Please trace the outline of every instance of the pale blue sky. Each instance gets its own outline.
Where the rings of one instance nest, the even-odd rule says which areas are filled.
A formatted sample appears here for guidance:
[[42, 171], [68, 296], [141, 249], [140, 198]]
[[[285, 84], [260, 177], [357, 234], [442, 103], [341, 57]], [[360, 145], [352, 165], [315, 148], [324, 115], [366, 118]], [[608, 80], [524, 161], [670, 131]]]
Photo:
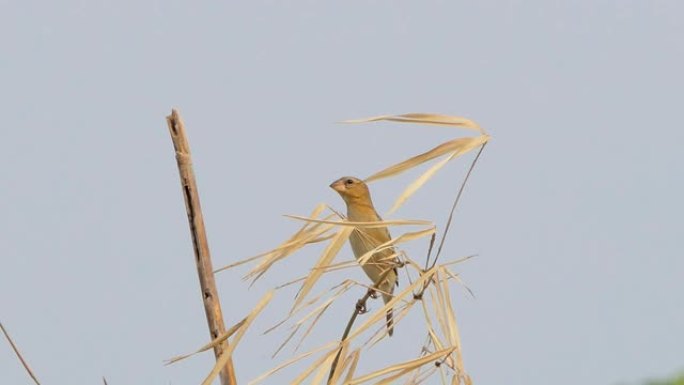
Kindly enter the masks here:
[[[297, 225], [280, 214], [306, 214], [320, 201], [343, 206], [328, 184], [341, 175], [365, 176], [460, 133], [446, 128], [390, 125], [345, 126], [334, 121], [388, 113], [438, 112], [475, 118], [493, 136], [466, 191], [445, 250], [449, 259], [475, 253], [480, 256], [456, 268], [477, 296], [453, 295], [462, 333], [465, 365], [477, 385], [617, 384], [684, 370], [684, 264], [681, 247], [684, 182], [681, 157], [684, 50], [684, 4], [678, 1], [371, 1], [367, 2], [267, 1], [234, 2], [128, 1], [0, 2], [0, 99], [3, 113], [0, 204], [0, 317], [44, 384], [95, 384], [105, 375], [111, 384], [197, 384], [209, 369], [213, 358], [208, 354], [167, 368], [162, 360], [201, 346], [208, 340], [172, 147], [164, 119], [172, 107], [179, 108], [188, 126], [215, 265], [219, 266], [263, 251], [283, 240]], [[245, 269], [216, 276], [228, 324], [239, 320], [268, 287], [303, 273], [316, 254], [308, 251], [249, 289], [239, 278]], [[237, 350], [235, 363], [241, 384], [276, 364], [268, 358], [283, 336], [258, 334], [286, 310], [293, 292], [282, 292]], [[442, 225], [467, 159], [443, 171], [395, 216], [428, 218]], [[400, 323], [396, 337], [367, 355], [363, 371], [396, 358], [423, 338], [421, 331]], [[7, 344], [0, 341], [0, 384], [28, 384], [29, 380]], [[414, 173], [371, 185], [377, 205], [384, 212]], [[333, 309], [317, 339], [337, 338], [359, 290]], [[268, 383], [287, 384], [291, 371]], [[365, 279], [359, 268], [352, 277]]]

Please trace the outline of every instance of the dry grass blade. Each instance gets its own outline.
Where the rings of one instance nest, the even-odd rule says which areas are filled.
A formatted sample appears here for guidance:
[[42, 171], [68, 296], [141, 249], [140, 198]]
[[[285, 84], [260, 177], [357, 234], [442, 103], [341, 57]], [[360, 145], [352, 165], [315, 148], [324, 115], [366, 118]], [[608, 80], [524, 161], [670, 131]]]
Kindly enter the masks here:
[[431, 226], [434, 224], [430, 221], [420, 220], [389, 220], [369, 222], [341, 221], [322, 220], [300, 216], [292, 215], [285, 215], [285, 217], [310, 222], [328, 224], [345, 227], [366, 228], [374, 228], [390, 226]]
[[[329, 378], [328, 385], [333, 385], [338, 383], [342, 375], [353, 362], [358, 355], [359, 349], [354, 350], [351, 354], [348, 354], [349, 344], [344, 344], [340, 353], [340, 357], [344, 357], [343, 358], [342, 362], [338, 361], [336, 367], [331, 369], [333, 372], [333, 377]], [[335, 360], [330, 364], [335, 366]]]
[[443, 274], [443, 266], [438, 266], [439, 271], [434, 276], [435, 284], [430, 286], [428, 291], [429, 299], [443, 335], [446, 337], [446, 341], [441, 341], [434, 330], [432, 323], [431, 316], [425, 304], [423, 304], [426, 326], [433, 343], [437, 349], [443, 346], [450, 346], [455, 348], [456, 359], [450, 356], [445, 359], [447, 366], [463, 374], [463, 367], [461, 357], [461, 351], [460, 340], [454, 314], [450, 302], [448, 280], [451, 278]]
[[474, 292], [465, 284], [458, 274], [452, 272], [446, 265], [442, 264], [443, 270], [449, 277], [451, 279], [452, 279], [463, 287], [469, 293], [471, 297], [475, 298]]
[[[258, 259], [263, 258], [276, 253], [280, 252], [296, 245], [299, 243], [308, 244], [312, 244], [321, 242], [331, 239], [332, 235], [326, 236], [321, 236], [317, 238], [313, 237], [308, 237], [303, 243], [300, 239], [293, 242], [289, 242], [267, 252], [251, 257], [241, 260], [231, 264], [227, 265], [215, 270], [214, 273], [216, 273], [233, 268]], [[320, 235], [331, 229], [332, 227], [326, 229], [319, 232]], [[288, 252], [291, 253], [292, 251]]]
[[352, 227], [345, 227], [340, 229], [335, 237], [331, 241], [320, 257], [311, 273], [304, 282], [291, 309], [290, 314], [294, 313], [302, 302], [306, 297], [322, 274], [324, 272], [319, 268], [329, 265], [347, 240], [353, 229]]
[[[294, 315], [294, 313], [290, 313], [282, 320], [278, 322], [273, 326], [264, 331], [263, 334], [267, 334], [276, 329], [283, 324], [288, 320]], [[299, 309], [300, 310], [307, 306], [309, 306], [315, 303], [322, 297], [326, 294], [326, 292], [322, 292], [317, 296], [310, 300]], [[331, 290], [335, 288], [330, 289]]]
[[425, 113], [406, 113], [408, 114], [396, 115], [385, 115], [367, 118], [343, 121], [343, 123], [363, 123], [381, 121], [390, 121], [406, 123], [416, 123], [432, 125], [459, 127], [478, 131], [482, 131], [481, 127], [475, 122], [466, 118], [446, 115]]
[[[249, 262], [258, 259], [266, 257], [284, 251], [302, 241], [300, 239], [303, 232], [311, 232], [315, 229], [307, 224], [305, 224], [286, 241], [277, 247], [264, 253], [238, 261], [215, 270], [214, 273], [229, 269]], [[311, 218], [316, 218], [324, 211], [327, 206], [324, 204], [319, 204], [314, 209], [310, 215]], [[330, 219], [336, 215], [330, 215], [324, 219]], [[309, 240], [310, 243], [314, 243], [314, 241]], [[307, 237], [310, 239], [313, 237]]]
[[449, 162], [455, 158], [464, 154], [487, 141], [488, 137], [484, 135], [476, 138], [467, 138], [472, 140], [464, 145], [463, 147], [455, 151], [445, 158], [431, 167], [418, 178], [408, 186], [396, 200], [389, 212], [390, 214], [394, 212], [411, 196], [419, 189], [430, 179], [434, 176], [434, 174], [447, 164]]
[[353, 267], [358, 266], [358, 264], [356, 260], [345, 260], [347, 261], [338, 262], [325, 267], [320, 268], [327, 272], [345, 269]]
[[468, 137], [455, 139], [441, 144], [428, 151], [386, 168], [366, 178], [366, 182], [369, 182], [393, 176], [408, 170], [438, 157], [455, 152], [462, 154], [488, 141], [489, 137], [485, 134], [477, 137]]
[[[424, 314], [426, 327], [428, 331], [428, 338], [436, 350], [444, 349], [447, 344], [440, 340], [437, 334], [434, 329], [431, 318], [426, 305], [425, 301], [421, 301], [422, 307]], [[456, 366], [451, 356], [448, 356], [445, 361], [448, 367], [455, 369]], [[424, 351], [429, 351], [429, 344], [423, 347]]]
[[439, 267], [442, 272], [438, 277], [439, 282], [441, 283], [444, 295], [448, 325], [450, 334], [449, 339], [451, 343], [456, 349], [456, 365], [459, 374], [465, 373], [463, 363], [461, 352], [461, 343], [455, 314], [451, 302], [448, 280], [450, 276], [442, 271], [445, 268]]
[[[331, 365], [336, 356], [330, 354], [323, 364], [319, 366], [317, 371], [315, 375], [312, 379], [310, 383], [312, 385], [319, 385], [323, 380], [326, 376], [328, 369]], [[346, 351], [348, 348], [348, 346], [344, 346], [343, 349]]]
[[[394, 318], [394, 325], [398, 325], [408, 314], [417, 301], [415, 299], [411, 299], [408, 303], [400, 307], [395, 307], [393, 311], [394, 313], [393, 320]], [[369, 348], [380, 342], [384, 338], [388, 335], [388, 330], [386, 325], [382, 325], [376, 333], [363, 343], [364, 347], [368, 346]]]
[[354, 375], [356, 371], [360, 357], [360, 351], [361, 350], [357, 349], [350, 355], [351, 360], [351, 364], [349, 370], [348, 370], [343, 383], [346, 384], [352, 381]]
[[[429, 377], [437, 370], [437, 366], [430, 366], [426, 372], [421, 372], [424, 367], [420, 367], [416, 369], [404, 370], [392, 376], [386, 378], [376, 383], [376, 385], [383, 385], [396, 384], [395, 380], [399, 379], [403, 377], [408, 377], [409, 374], [414, 373], [411, 377], [407, 378], [406, 384], [414, 385], [419, 384]], [[424, 379], [419, 379], [422, 375]]]
[[[442, 334], [448, 338], [447, 325], [447, 318], [444, 312], [444, 306], [442, 306], [442, 297], [438, 287], [437, 289], [435, 285], [429, 287], [428, 291], [430, 300], [429, 302], [432, 306], [432, 314], [434, 314], [440, 327]], [[426, 315], [426, 319], [431, 319], [429, 311]], [[448, 341], [442, 345], [451, 345]]]
[[395, 371], [401, 370], [409, 372], [415, 370], [428, 363], [448, 355], [456, 349], [453, 347], [441, 350], [423, 357], [387, 367], [357, 378], [345, 384], [346, 385], [353, 385], [360, 384]]
[[461, 375], [455, 373], [452, 377], [451, 385], [459, 385], [462, 383], [465, 385], [472, 385], [472, 380], [469, 375], [465, 374]]
[[[327, 384], [331, 385], [338, 381], [340, 375], [338, 370], [342, 370], [351, 362], [348, 356], [349, 348], [349, 344], [341, 344], [338, 351], [336, 355], [331, 355], [329, 363], [326, 361], [325, 365], [320, 368], [317, 377], [322, 374], [328, 373], [327, 372], [330, 367], [333, 372], [328, 378]], [[340, 357], [344, 358], [340, 362]], [[331, 367], [336, 366], [333, 368]]]
[[388, 214], [392, 214], [410, 197], [419, 189], [439, 170], [443, 167], [456, 156], [457, 152], [455, 152], [436, 163], [432, 166], [426, 171], [418, 178], [408, 186], [404, 190], [400, 195], [395, 201], [393, 205], [388, 212]]
[[[326, 225], [322, 229], [314, 231], [312, 227], [311, 232], [302, 233], [292, 244], [269, 255], [257, 266], [252, 269], [245, 277], [245, 279], [252, 278], [252, 284], [277, 262], [292, 254], [306, 245], [331, 239], [335, 235], [325, 236], [320, 236], [324, 233], [327, 232], [335, 226]], [[316, 225], [313, 227], [317, 227], [320, 225]]]
[[[444, 349], [444, 345], [439, 339], [431, 325], [429, 332], [428, 331], [430, 340], [437, 350], [442, 349]], [[445, 360], [446, 365], [450, 368], [455, 370], [456, 366], [452, 357], [448, 356]]]
[[281, 344], [272, 355], [271, 357], [272, 359], [276, 357], [284, 347], [285, 347], [301, 328], [301, 325], [297, 325], [294, 328]]
[[444, 276], [441, 273], [441, 265], [435, 275], [435, 280], [436, 282], [434, 286], [437, 293], [439, 310], [443, 321], [444, 328], [443, 330], [451, 346], [456, 346], [455, 332], [454, 328], [453, 317], [448, 311], [450, 306], [448, 294], [448, 286], [442, 285]]
[[[274, 264], [278, 261], [290, 255], [308, 244], [317, 243], [332, 237], [323, 235], [333, 228], [333, 225], [314, 223], [307, 223], [287, 241], [275, 249], [265, 254], [260, 264], [255, 267], [246, 275], [245, 280], [254, 276], [252, 284]], [[330, 215], [322, 219], [329, 219], [335, 216]]]
[[428, 335], [430, 340], [435, 347], [435, 349], [444, 349], [444, 344], [438, 337], [434, 329], [430, 315], [426, 305], [425, 301], [421, 301], [423, 311], [425, 318], [425, 325], [428, 331]]
[[414, 371], [414, 369], [405, 369], [391, 376], [389, 376], [375, 383], [375, 385], [390, 385], [395, 383], [395, 381], [401, 378]]
[[[337, 289], [337, 293], [346, 291], [348, 287], [358, 284], [355, 280], [345, 279], [340, 283], [326, 290], [321, 291], [318, 295], [314, 297], [309, 300], [301, 307], [296, 311], [299, 311], [305, 307], [310, 306], [315, 304], [324, 296], [328, 293], [333, 291]], [[334, 297], [337, 294], [333, 294]], [[320, 269], [323, 270], [325, 269]]]
[[479, 256], [476, 254], [472, 254], [474, 255], [469, 255], [458, 259], [449, 261], [440, 264], [443, 266], [448, 266], [456, 264], [461, 263], [470, 259]]
[[404, 382], [404, 385], [415, 385], [419, 384], [427, 377], [431, 376], [437, 368], [433, 366], [424, 371], [424, 367], [414, 371], [412, 376], [406, 378], [406, 382]]
[[330, 348], [337, 345], [337, 342], [331, 342], [327, 344], [307, 352], [301, 354], [282, 363], [269, 371], [262, 374], [248, 383], [248, 385], [254, 385], [264, 380], [279, 371], [306, 358], [319, 352]]
[[[300, 339], [300, 340], [295, 349], [296, 352], [301, 346], [306, 338], [311, 332], [317, 323], [325, 312], [332, 304], [336, 300], [343, 294], [351, 288], [351, 286], [346, 286], [336, 294], [332, 297], [327, 300], [315, 310], [309, 314], [315, 314], [315, 316], [311, 323]], [[305, 322], [304, 320], [300, 320], [297, 324]], [[305, 318], [309, 318], [308, 314]]]
[[27, 362], [26, 362], [6, 330], [0, 321], [0, 328], [13, 350], [15, 354], [18, 358], [25, 369], [34, 382], [38, 385], [40, 384], [32, 370], [30, 368]]
[[[322, 267], [319, 269], [326, 272], [331, 271], [339, 270], [351, 267], [356, 265], [356, 261], [346, 261], [339, 264], [333, 264], [327, 267]], [[282, 284], [275, 287], [276, 290], [278, 290], [294, 284], [300, 282], [304, 281], [309, 275], [300, 277]], [[344, 266], [340, 265], [344, 264]]]
[[443, 366], [439, 366], [438, 369], [438, 370], [440, 374], [441, 383], [444, 385], [449, 385], [445, 382], [447, 381], [446, 376], [446, 374]]
[[[337, 349], [332, 349], [317, 360], [311, 365], [299, 374], [289, 385], [297, 385], [301, 384], [304, 380], [310, 376], [312, 372], [328, 361], [334, 358], [334, 355], [337, 351]], [[329, 365], [325, 366], [328, 367]]]
[[232, 354], [249, 327], [253, 321], [271, 300], [273, 296], [273, 290], [269, 290], [262, 298], [245, 319], [244, 324], [239, 329], [228, 348], [221, 354], [212, 370], [202, 383], [202, 385], [210, 385], [215, 378], [224, 366], [231, 360]]
[[[297, 313], [307, 307], [315, 304], [323, 297], [328, 293], [336, 289], [344, 290], [345, 286], [349, 285], [358, 284], [354, 281], [350, 280], [345, 280], [340, 284], [336, 285], [329, 289], [324, 290], [315, 296], [304, 303], [295, 311], [289, 313], [284, 320], [279, 323], [280, 325], [286, 321], [291, 318]], [[267, 331], [268, 332], [275, 328], [274, 326]], [[307, 276], [304, 280], [309, 277]]]
[[[337, 384], [345, 371], [347, 371], [347, 373], [350, 380], [354, 375], [349, 373], [346, 368], [350, 368], [352, 370], [357, 370], [350, 367], [354, 366], [355, 367], [358, 363], [359, 355], [361, 352], [360, 348], [356, 349], [349, 354], [349, 344], [342, 344], [342, 347], [338, 356], [343, 358], [341, 360], [333, 361], [330, 365], [330, 369], [332, 372], [332, 376], [328, 378], [328, 385], [332, 385]], [[335, 367], [333, 368], [333, 364]]]
[[231, 327], [230, 329], [223, 334], [194, 352], [184, 355], [174, 357], [168, 360], [164, 365], [169, 365], [187, 358], [199, 353], [212, 349], [222, 343], [227, 339], [231, 337], [236, 331], [244, 325], [246, 318]]
[[308, 276], [303, 276], [305, 277], [300, 277], [295, 279], [279, 285], [274, 288], [277, 290], [279, 290], [294, 284], [300, 282], [304, 281], [307, 277]]
[[[421, 376], [418, 376], [415, 381], [410, 384], [414, 385], [419, 385], [424, 383], [430, 378], [431, 378], [438, 369], [438, 367], [436, 366], [430, 366], [429, 369], [422, 373]], [[428, 384], [431, 385], [433, 384]]]
[[[294, 329], [281, 344], [271, 357], [274, 357], [281, 351], [300, 329], [306, 321], [313, 317], [313, 320], [309, 326], [305, 331], [295, 349], [295, 353], [299, 349], [308, 335], [313, 329], [320, 318], [335, 300], [356, 284], [350, 280], [346, 280], [341, 284], [329, 290], [338, 289], [333, 295], [307, 314], [297, 321], [292, 327]], [[270, 332], [291, 318], [293, 314], [290, 314], [289, 316], [263, 333], [265, 334]], [[326, 293], [322, 293], [318, 296], [304, 305], [307, 306], [317, 302]]]

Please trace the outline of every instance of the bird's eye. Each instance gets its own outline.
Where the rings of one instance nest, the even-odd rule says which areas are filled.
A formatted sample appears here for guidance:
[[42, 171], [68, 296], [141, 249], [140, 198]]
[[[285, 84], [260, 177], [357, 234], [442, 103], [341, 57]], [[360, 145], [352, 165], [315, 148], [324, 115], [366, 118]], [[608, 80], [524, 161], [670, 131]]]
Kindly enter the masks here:
[[345, 182], [346, 185], [350, 185], [354, 183], [355, 182], [351, 179], [346, 179]]

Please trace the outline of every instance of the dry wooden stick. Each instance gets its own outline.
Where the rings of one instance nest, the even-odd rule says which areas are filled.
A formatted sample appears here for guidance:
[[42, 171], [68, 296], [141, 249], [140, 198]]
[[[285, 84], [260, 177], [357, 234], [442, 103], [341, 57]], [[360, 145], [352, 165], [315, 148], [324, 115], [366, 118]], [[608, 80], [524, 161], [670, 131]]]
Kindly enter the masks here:
[[40, 385], [40, 384], [35, 375], [30, 368], [20, 353], [18, 349], [14, 343], [0, 321], [0, 328], [20, 361], [28, 373], [35, 383], [36, 385]]
[[[180, 179], [188, 217], [193, 244], [203, 301], [211, 338], [212, 341], [225, 332], [225, 328], [219, 299], [214, 277], [213, 270], [203, 218], [200, 204], [199, 195], [192, 164], [190, 147], [186, 136], [184, 124], [178, 111], [173, 108], [171, 115], [166, 118], [175, 150], [177, 163], [179, 169]], [[237, 385], [232, 360], [229, 360], [220, 373], [220, 380], [222, 385]], [[214, 352], [217, 360], [228, 346], [228, 342], [227, 341], [214, 347]]]

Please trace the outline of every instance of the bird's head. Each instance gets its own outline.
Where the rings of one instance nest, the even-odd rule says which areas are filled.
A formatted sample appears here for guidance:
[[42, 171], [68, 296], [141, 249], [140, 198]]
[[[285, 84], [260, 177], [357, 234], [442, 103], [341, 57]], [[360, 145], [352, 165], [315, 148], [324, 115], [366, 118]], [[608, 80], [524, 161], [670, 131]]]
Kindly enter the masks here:
[[346, 203], [369, 200], [370, 196], [369, 189], [365, 182], [355, 177], [346, 176], [334, 181], [330, 186], [332, 189], [339, 193]]

